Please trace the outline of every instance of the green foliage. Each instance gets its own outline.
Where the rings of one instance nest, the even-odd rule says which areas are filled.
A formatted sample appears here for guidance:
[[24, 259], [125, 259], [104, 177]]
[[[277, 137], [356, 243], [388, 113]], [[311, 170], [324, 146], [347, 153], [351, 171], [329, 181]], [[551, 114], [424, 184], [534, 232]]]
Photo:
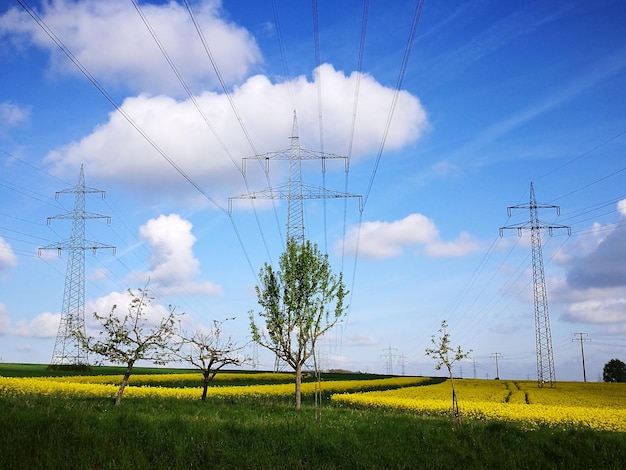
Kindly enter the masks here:
[[437, 340], [434, 335], [431, 338], [431, 342], [435, 348], [426, 348], [425, 353], [437, 361], [436, 370], [440, 370], [444, 366], [445, 366], [451, 379], [452, 379], [452, 367], [454, 363], [463, 359], [468, 358], [472, 351], [462, 351], [460, 344], [456, 349], [451, 346], [450, 334], [447, 331], [448, 324], [444, 319], [439, 330], [440, 336]]
[[280, 257], [278, 271], [266, 263], [259, 273], [260, 285], [256, 287], [258, 301], [263, 310], [258, 315], [266, 321], [264, 331], [257, 325], [253, 312], [249, 313], [253, 340], [273, 352], [296, 371], [296, 408], [299, 408], [299, 384], [301, 368], [307, 360], [314, 354], [316, 342], [346, 314], [345, 298], [348, 293], [345, 288], [341, 274], [335, 276], [332, 272], [327, 255], [321, 253], [316, 246], [307, 240], [301, 244], [291, 238], [287, 243], [286, 251]]
[[626, 382], [626, 364], [618, 359], [612, 359], [606, 363], [603, 369], [603, 382]]
[[456, 349], [451, 346], [450, 334], [447, 331], [447, 323], [444, 319], [439, 330], [440, 336], [437, 340], [434, 335], [430, 338], [434, 348], [426, 348], [425, 353], [437, 361], [436, 370], [440, 370], [445, 365], [450, 379], [452, 392], [452, 416], [453, 424], [455, 428], [460, 428], [461, 422], [457, 396], [455, 388], [452, 367], [454, 363], [468, 357], [472, 350], [462, 351], [460, 344]]

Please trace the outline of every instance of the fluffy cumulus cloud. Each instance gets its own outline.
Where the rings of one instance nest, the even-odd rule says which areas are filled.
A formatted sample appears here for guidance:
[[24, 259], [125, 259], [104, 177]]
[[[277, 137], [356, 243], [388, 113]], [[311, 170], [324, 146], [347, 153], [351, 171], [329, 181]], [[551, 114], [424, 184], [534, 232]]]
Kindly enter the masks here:
[[151, 254], [148, 261], [150, 271], [142, 275], [157, 287], [162, 294], [174, 293], [185, 294], [192, 294], [199, 293], [213, 295], [221, 293], [221, 287], [208, 281], [194, 281], [195, 277], [200, 273], [199, 262], [193, 254], [193, 246], [196, 240], [191, 232], [192, 224], [175, 213], [166, 216], [162, 215], [155, 219], [150, 220], [140, 228], [140, 237], [148, 244]]
[[[567, 269], [566, 286], [561, 290], [561, 294], [566, 304], [565, 319], [573, 322], [611, 324], [618, 324], [626, 321], [626, 297], [623, 292], [626, 285], [626, 231], [621, 227], [602, 227], [595, 223], [591, 236], [592, 243], [588, 243], [574, 255], [569, 256], [564, 263]], [[620, 200], [617, 205], [617, 209], [622, 219], [626, 218], [626, 200]]]
[[[101, 324], [93, 317], [93, 312], [97, 312], [101, 316], [105, 316], [114, 311], [115, 315], [122, 317], [128, 314], [130, 304], [134, 296], [140, 295], [139, 289], [132, 289], [131, 292], [127, 291], [121, 292], [113, 292], [88, 302], [85, 307], [86, 315], [86, 326], [89, 334], [95, 335], [97, 331], [102, 331]], [[146, 294], [147, 304], [142, 312], [148, 324], [158, 324], [168, 313], [168, 308], [156, 301], [150, 300], [152, 298], [150, 285], [148, 285]]]
[[0, 336], [8, 334], [10, 330], [10, 319], [5, 305], [1, 303], [0, 304]]
[[574, 258], [571, 262], [571, 266], [567, 277], [569, 285], [576, 289], [617, 287], [626, 285], [626, 232], [622, 229], [617, 229], [612, 232], [599, 244], [595, 250], [585, 256]]
[[4, 272], [13, 267], [17, 264], [17, 259], [10, 245], [0, 236], [0, 275]]
[[[354, 254], [358, 248], [358, 255], [365, 258], [382, 259], [397, 256], [403, 253], [406, 247], [411, 247], [431, 257], [464, 256], [477, 250], [480, 246], [466, 233], [462, 233], [456, 241], [443, 241], [435, 224], [432, 220], [421, 214], [411, 214], [403, 219], [391, 222], [376, 221], [363, 223], [359, 226], [352, 227], [346, 235], [345, 244], [346, 251]], [[341, 241], [335, 247], [338, 252], [341, 248]]]
[[[570, 287], [577, 290], [611, 288], [626, 286], [626, 231], [618, 226], [613, 227], [609, 226], [605, 227], [594, 223], [591, 235], [587, 238], [592, 241], [581, 247], [577, 247], [577, 255], [571, 256], [568, 262], [568, 269], [567, 280]], [[616, 208], [623, 222], [626, 218], [626, 200], [619, 200]]]
[[584, 323], [613, 324], [615, 323], [622, 324], [626, 321], [626, 298], [622, 297], [609, 297], [602, 295], [603, 298], [598, 298], [586, 300], [571, 303], [567, 309], [565, 316], [569, 321]]
[[[186, 6], [178, 2], [140, 5], [140, 9], [193, 94], [192, 100], [179, 82], [133, 4], [126, 0], [60, 0], [44, 4], [40, 15], [86, 69], [106, 88], [127, 96], [121, 103], [122, 113], [115, 111], [89, 134], [49, 152], [47, 161], [59, 175], [74, 174], [83, 162], [87, 172], [98, 175], [111, 185], [130, 185], [138, 192], [151, 195], [168, 185], [170, 197], [177, 197], [183, 190], [198, 195], [181, 173], [192, 176], [194, 181], [220, 199], [241, 193], [245, 187], [241, 174], [241, 158], [289, 147], [294, 107], [298, 113], [299, 134], [303, 147], [319, 147], [319, 124], [318, 93], [321, 92], [322, 119], [325, 152], [346, 155], [352, 129], [355, 90], [359, 84], [358, 111], [351, 153], [354, 161], [375, 155], [380, 146], [395, 93], [393, 88], [382, 85], [369, 75], [339, 71], [325, 63], [311, 73], [312, 79], [302, 75], [278, 82], [258, 73], [262, 60], [258, 45], [248, 31], [226, 19], [219, 0], [200, 0], [193, 8], [223, 81], [231, 90], [228, 96], [222, 91]], [[0, 17], [0, 35], [18, 47], [36, 46], [49, 51], [51, 74], [80, 73], [28, 15], [15, 6]], [[406, 91], [399, 91], [393, 119], [385, 137], [385, 149], [393, 151], [416, 142], [428, 128], [426, 113], [418, 99]], [[262, 183], [264, 175], [251, 172], [249, 179], [257, 178]], [[237, 114], [230, 104], [235, 102]]]
[[27, 120], [30, 114], [30, 109], [23, 107], [11, 102], [2, 102], [0, 105], [0, 136], [7, 129], [15, 126]]
[[19, 320], [11, 329], [11, 334], [17, 336], [31, 337], [48, 338], [56, 337], [58, 331], [61, 315], [57, 313], [44, 312], [44, 313], [38, 315], [34, 318], [30, 320]]
[[[249, 78], [231, 94], [250, 140], [244, 137], [241, 124], [235, 116], [226, 95], [213, 92], [203, 92], [194, 99], [178, 100], [164, 95], [154, 96], [142, 95], [126, 99], [122, 106], [124, 113], [132, 119], [133, 125], [120, 113], [112, 111], [107, 122], [79, 141], [72, 142], [50, 153], [46, 159], [60, 174], [73, 173], [83, 162], [87, 171], [98, 174], [101, 178], [153, 192], [159, 191], [166, 182], [171, 191], [178, 189], [194, 190], [168, 162], [168, 158], [204, 187], [210, 187], [212, 193], [236, 194], [235, 185], [244, 188], [240, 170], [242, 158], [288, 148], [293, 124], [293, 102], [299, 104], [297, 118], [301, 147], [316, 149], [319, 145], [319, 117], [317, 108], [318, 84], [302, 76], [287, 82], [274, 83], [264, 76], [258, 75]], [[323, 82], [323, 117], [325, 148], [327, 152], [345, 155], [352, 124], [353, 99], [357, 78], [356, 73], [348, 75], [324, 63], [314, 76]], [[373, 156], [379, 148], [394, 93], [393, 89], [382, 85], [367, 74], [360, 79], [359, 116], [356, 123], [352, 153], [355, 162]], [[397, 150], [418, 140], [428, 127], [427, 116], [419, 100], [408, 92], [401, 92], [395, 109], [394, 118], [386, 139], [386, 150]], [[262, 172], [248, 171], [248, 178], [262, 178]], [[143, 136], [134, 126], [141, 128]]]
[[[101, 82], [135, 92], [164, 93], [179, 93], [184, 92], [174, 73], [168, 68], [158, 45], [132, 3], [126, 0], [78, 0], [60, 0], [45, 3], [40, 14], [43, 21], [67, 47], [84, 67]], [[179, 2], [170, 1], [155, 6], [139, 1], [141, 12], [189, 87], [196, 91], [215, 87], [219, 82], [187, 9]], [[221, 18], [221, 2], [217, 0], [202, 0], [193, 6], [196, 18], [207, 44], [220, 44], [211, 50], [213, 59], [219, 68], [222, 79], [228, 84], [236, 83], [249, 73], [250, 68], [261, 62], [261, 55], [255, 40], [245, 29]], [[11, 37], [16, 44], [23, 43], [33, 44], [50, 52], [50, 72], [57, 74], [76, 74], [80, 73], [43, 31], [23, 10], [15, 7], [0, 18], [0, 33]]]
[[61, 315], [57, 313], [44, 312], [29, 320], [19, 320], [13, 324], [6, 306], [0, 303], [0, 336], [16, 336], [25, 337], [48, 338], [55, 337], [57, 334]]

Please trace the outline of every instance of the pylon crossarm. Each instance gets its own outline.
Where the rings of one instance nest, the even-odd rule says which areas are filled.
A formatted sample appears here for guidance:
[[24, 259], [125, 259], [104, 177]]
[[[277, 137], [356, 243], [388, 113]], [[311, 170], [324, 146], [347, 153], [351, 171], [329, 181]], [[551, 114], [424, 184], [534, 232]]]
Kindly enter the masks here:
[[[111, 220], [110, 216], [95, 213], [87, 212], [81, 212], [78, 216], [83, 219], [98, 219], [96, 218], [106, 219], [106, 223], [110, 224]], [[47, 217], [47, 224], [50, 225], [51, 220], [56, 219], [64, 220], [71, 219], [75, 219], [77, 216], [77, 214], [73, 212], [69, 213], [59, 214], [55, 216]]]

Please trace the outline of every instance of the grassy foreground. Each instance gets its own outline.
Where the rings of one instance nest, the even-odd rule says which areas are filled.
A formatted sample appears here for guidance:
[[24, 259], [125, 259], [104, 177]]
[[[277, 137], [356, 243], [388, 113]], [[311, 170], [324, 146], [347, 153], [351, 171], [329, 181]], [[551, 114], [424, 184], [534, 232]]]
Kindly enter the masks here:
[[[94, 397], [48, 396], [33, 393], [20, 395], [0, 394], [0, 469], [62, 468], [66, 469], [219, 468], [251, 469], [418, 468], [585, 468], [621, 469], [626, 456], [626, 433], [593, 430], [569, 426], [535, 427], [529, 429], [522, 424], [467, 419], [460, 430], [454, 431], [447, 418], [419, 416], [409, 411], [339, 406], [325, 399], [322, 408], [314, 409], [311, 396], [305, 399], [303, 409], [297, 412], [283, 399], [213, 399], [207, 402], [161, 398], [125, 398], [121, 407], [115, 407], [111, 398]], [[39, 375], [35, 369], [14, 367], [14, 375]], [[96, 371], [111, 373], [109, 369]], [[6, 368], [0, 374], [8, 375]]]
[[28, 397], [28, 399], [4, 398], [0, 400], [0, 467], [8, 469], [67, 468], [239, 468], [244, 469], [317, 468], [529, 468], [538, 466], [552, 468], [622, 468], [626, 451], [625, 434], [568, 428], [541, 428], [529, 431], [510, 424], [467, 421], [461, 430], [453, 431], [447, 419], [419, 418], [407, 413], [327, 407], [322, 409], [318, 420], [314, 407], [307, 405], [299, 413], [286, 404], [257, 404], [252, 402], [210, 403], [177, 400], [129, 399], [120, 407], [114, 407], [110, 400]]

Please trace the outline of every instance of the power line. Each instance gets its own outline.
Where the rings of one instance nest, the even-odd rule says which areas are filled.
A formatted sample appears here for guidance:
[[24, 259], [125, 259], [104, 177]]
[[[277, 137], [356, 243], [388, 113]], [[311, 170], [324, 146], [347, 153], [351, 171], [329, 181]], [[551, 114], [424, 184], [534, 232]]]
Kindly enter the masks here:
[[367, 204], [384, 149], [399, 95], [415, 38], [424, 2], [423, 0], [417, 0], [409, 36], [407, 41], [394, 92], [391, 105], [388, 114], [381, 141], [370, 180], [364, 198], [364, 206]]
[[190, 184], [203, 196], [228, 217], [230, 221], [251, 272], [256, 279], [257, 275], [246, 250], [241, 235], [228, 211], [204, 190], [170, 157], [164, 152], [148, 134], [144, 131], [91, 74], [54, 33], [29, 5], [25, 0], [17, 0], [22, 7], [35, 21], [52, 40], [57, 46], [72, 62], [105, 98], [157, 152], [164, 159]]
[[[249, 184], [247, 178], [238, 165], [225, 143], [221, 138], [205, 113], [200, 106], [195, 96], [185, 81], [167, 52], [154, 29], [138, 4], [136, 0], [132, 0], [134, 6], [151, 36], [187, 94], [189, 98], [218, 143], [242, 176], [247, 189], [249, 190]], [[187, 10], [194, 25], [198, 35], [209, 58], [218, 79], [242, 130], [248, 142], [255, 153], [255, 148], [230, 95], [204, 36], [189, 2], [185, 0]], [[252, 207], [259, 232], [268, 257], [271, 257], [265, 236], [255, 207], [252, 203]]]

